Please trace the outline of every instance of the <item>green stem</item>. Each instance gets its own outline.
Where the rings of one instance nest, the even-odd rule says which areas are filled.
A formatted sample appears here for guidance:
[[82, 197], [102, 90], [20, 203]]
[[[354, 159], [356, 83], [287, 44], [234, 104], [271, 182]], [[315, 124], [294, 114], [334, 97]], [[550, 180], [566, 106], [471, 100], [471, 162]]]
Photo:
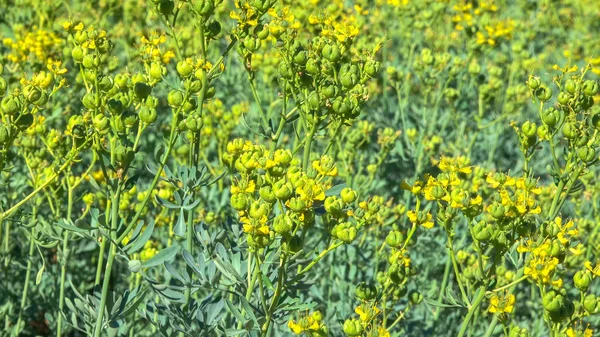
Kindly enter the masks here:
[[311, 145], [312, 145], [313, 138], [316, 132], [318, 127], [318, 124], [315, 120], [312, 127], [307, 135], [305, 139], [303, 158], [302, 165], [303, 169], [305, 169], [308, 167], [308, 163], [310, 158]]
[[[33, 228], [31, 234], [29, 245], [29, 249], [27, 267], [25, 281], [20, 304], [18, 317], [16, 327], [17, 336], [19, 334], [22, 322], [22, 316], [25, 306], [27, 302], [28, 292], [31, 274], [33, 261], [33, 257], [35, 250], [35, 246], [34, 233]], [[36, 214], [35, 208], [32, 216], [35, 218]]]
[[105, 308], [108, 295], [108, 290], [110, 283], [110, 278], [114, 261], [116, 256], [117, 250], [116, 242], [112, 242], [117, 240], [117, 228], [119, 220], [119, 215], [118, 213], [120, 201], [121, 186], [121, 182], [118, 180], [116, 188], [111, 201], [111, 228], [110, 235], [112, 240], [109, 244], [109, 250], [104, 277], [100, 302], [98, 309], [98, 315], [96, 322], [93, 337], [99, 337], [103, 329], [103, 321]]
[[[59, 307], [57, 321], [57, 330], [56, 337], [62, 337], [62, 326], [63, 314], [65, 298], [65, 286], [67, 266], [67, 262], [70, 254], [69, 243], [69, 232], [65, 229], [63, 236], [62, 256], [61, 263], [61, 273], [59, 289]], [[67, 206], [67, 219], [71, 220], [73, 201], [73, 188], [69, 186], [67, 197], [68, 201]], [[67, 178], [67, 185], [70, 185], [68, 177]]]
[[469, 300], [467, 296], [463, 285], [461, 280], [460, 273], [456, 259], [451, 235], [448, 230], [446, 230], [447, 234], [447, 238], [448, 252], [452, 262], [453, 270], [454, 268], [455, 277], [461, 293], [463, 301], [469, 305], [470, 305]]
[[478, 309], [482, 301], [485, 297], [485, 287], [481, 286], [478, 290], [475, 298], [472, 304], [469, 308], [467, 314], [464, 319], [462, 323], [461, 328], [457, 337], [463, 337], [466, 332], [466, 331], [473, 316]]

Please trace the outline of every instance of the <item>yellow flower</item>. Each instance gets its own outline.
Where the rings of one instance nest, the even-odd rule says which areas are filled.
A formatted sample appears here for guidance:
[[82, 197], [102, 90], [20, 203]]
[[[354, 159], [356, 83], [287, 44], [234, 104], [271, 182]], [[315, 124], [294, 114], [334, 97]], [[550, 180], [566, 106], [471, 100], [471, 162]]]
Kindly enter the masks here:
[[288, 322], [288, 326], [294, 334], [299, 334], [297, 335], [303, 334], [306, 332], [314, 332], [320, 330], [321, 326], [317, 320], [316, 321], [312, 315], [305, 317], [301, 318], [296, 322], [295, 320], [291, 320]]
[[425, 213], [421, 212], [418, 213], [412, 210], [407, 212], [407, 216], [412, 223], [417, 225], [421, 225], [426, 228], [429, 229], [433, 228], [434, 224], [432, 220], [432, 216], [429, 212]]
[[374, 318], [380, 313], [380, 309], [379, 309], [375, 306], [369, 306], [365, 303], [360, 305], [355, 308], [355, 313], [359, 315], [360, 319], [364, 322], [368, 322], [370, 321]]
[[489, 312], [492, 313], [511, 313], [514, 309], [514, 305], [516, 301], [515, 295], [511, 294], [507, 294], [507, 296], [500, 296], [494, 293], [490, 299], [490, 303]]
[[593, 267], [591, 262], [590, 261], [586, 261], [584, 264], [585, 268], [589, 270], [591, 273], [597, 277], [600, 277], [600, 263], [597, 263], [595, 267]]

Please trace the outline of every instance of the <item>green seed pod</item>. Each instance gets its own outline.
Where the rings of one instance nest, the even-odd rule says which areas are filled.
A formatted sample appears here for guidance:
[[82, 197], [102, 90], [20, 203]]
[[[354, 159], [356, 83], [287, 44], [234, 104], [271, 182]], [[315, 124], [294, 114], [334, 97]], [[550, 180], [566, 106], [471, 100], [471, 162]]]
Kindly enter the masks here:
[[100, 59], [94, 54], [88, 54], [83, 57], [82, 64], [84, 68], [89, 69], [94, 69], [98, 68], [100, 63]]
[[196, 0], [193, 4], [195, 10], [200, 14], [205, 17], [207, 17], [211, 15], [215, 9], [214, 0]]
[[305, 68], [307, 72], [308, 73], [312, 75], [317, 75], [320, 71], [320, 67], [317, 60], [313, 58], [310, 58], [306, 63]]
[[321, 99], [319, 95], [316, 91], [312, 91], [308, 96], [307, 101], [308, 105], [311, 110], [319, 110], [321, 107]]
[[398, 263], [394, 263], [392, 264], [391, 264], [388, 270], [388, 275], [391, 281], [397, 284], [402, 284], [406, 278], [406, 268], [402, 265]]
[[568, 122], [564, 124], [563, 129], [563, 133], [564, 137], [571, 140], [576, 138], [579, 134], [579, 130], [575, 124], [571, 122]]
[[0, 96], [4, 96], [6, 92], [7, 88], [7, 83], [5, 79], [0, 77]]
[[242, 193], [237, 193], [239, 194], [233, 194], [230, 199], [230, 202], [233, 208], [239, 211], [246, 210], [249, 204], [248, 198], [246, 194]]
[[281, 61], [278, 66], [278, 70], [280, 75], [285, 79], [292, 79], [294, 74], [292, 67], [284, 61]]
[[306, 206], [305, 202], [302, 200], [294, 197], [290, 199], [289, 200], [289, 208], [293, 211], [299, 213], [297, 212], [301, 212], [305, 210]]
[[536, 90], [540, 87], [541, 83], [541, 82], [539, 77], [530, 76], [527, 82], [527, 85], [530, 89], [535, 91]]
[[138, 99], [143, 100], [147, 98], [151, 93], [152, 91], [152, 87], [145, 83], [140, 82], [136, 82], [134, 85], [134, 92]]
[[[205, 30], [207, 38], [210, 39], [215, 39], [220, 33], [222, 28], [220, 23], [217, 21], [213, 19], [212, 18], [206, 26], [206, 30]], [[267, 38], [268, 36], [268, 30], [266, 30]], [[266, 39], [266, 37], [262, 39]], [[259, 39], [261, 35], [260, 34]]]
[[386, 237], [386, 244], [393, 248], [400, 248], [403, 244], [404, 246], [405, 239], [404, 234], [403, 236], [402, 232], [395, 230], [391, 230]]
[[[96, 105], [96, 99], [94, 93], [90, 92], [87, 92], [82, 99], [82, 102], [85, 107], [90, 110], [95, 110], [97, 106]], [[110, 105], [109, 108], [110, 110]]]
[[336, 62], [340, 60], [341, 56], [342, 56], [339, 47], [335, 44], [325, 44], [327, 45], [323, 46], [322, 53], [323, 57], [332, 62]]
[[293, 186], [290, 182], [286, 182], [285, 179], [281, 179], [273, 184], [273, 187], [276, 198], [283, 201], [288, 200], [292, 195], [294, 190]]
[[504, 206], [503, 205], [498, 203], [491, 204], [488, 210], [490, 214], [491, 215], [496, 219], [500, 219], [504, 217], [506, 211]]
[[596, 159], [596, 152], [594, 148], [587, 146], [579, 148], [579, 149], [577, 153], [579, 158], [583, 161], [587, 163], [588, 163]]
[[367, 74], [371, 77], [374, 77], [378, 75], [381, 71], [381, 63], [377, 61], [373, 60], [368, 60], [365, 65], [364, 69]]
[[1, 124], [0, 123], [0, 147], [2, 147], [1, 145], [6, 145], [10, 139], [10, 129], [5, 126], [7, 125]]
[[163, 0], [159, 3], [158, 7], [160, 12], [166, 17], [172, 14], [173, 14], [174, 7], [175, 5], [173, 1], [171, 0]]
[[517, 326], [513, 326], [510, 330], [509, 335], [509, 337], [530, 337], [529, 331], [525, 328], [521, 328]]
[[591, 97], [597, 94], [599, 89], [599, 87], [597, 81], [590, 80], [586, 80], [583, 84], [583, 91], [585, 95]]
[[16, 119], [15, 124], [19, 130], [23, 131], [30, 127], [33, 123], [34, 118], [32, 114], [28, 113], [26, 114], [21, 114], [17, 120]]
[[246, 49], [252, 53], [256, 51], [260, 48], [261, 42], [261, 40], [254, 37], [250, 35], [248, 35], [243, 41], [243, 45]]
[[333, 215], [337, 215], [341, 213], [344, 207], [343, 201], [338, 197], [336, 196], [330, 196], [325, 199], [324, 203], [324, 207], [326, 212]]
[[155, 108], [149, 108], [145, 106], [142, 106], [139, 112], [138, 112], [140, 120], [145, 124], [150, 124], [154, 123], [157, 119], [157, 112]]
[[292, 219], [288, 216], [284, 214], [279, 214], [273, 221], [273, 228], [275, 232], [281, 235], [289, 235], [291, 232], [293, 228], [293, 223]]
[[415, 290], [412, 290], [409, 294], [409, 301], [410, 301], [412, 305], [416, 305], [420, 304], [423, 300], [423, 295], [419, 292]]
[[178, 73], [181, 77], [186, 78], [190, 76], [194, 71], [193, 65], [187, 60], [182, 60], [177, 63], [176, 68], [176, 69]]
[[560, 104], [565, 105], [567, 105], [569, 102], [571, 97], [567, 93], [563, 92], [560, 92], [557, 98], [557, 100]]
[[364, 301], [370, 301], [376, 298], [378, 294], [377, 287], [373, 284], [368, 283], [364, 282], [361, 282], [356, 286], [355, 291], [355, 295], [359, 300]]
[[188, 91], [195, 94], [199, 92], [202, 88], [202, 83], [201, 81], [196, 79], [194, 80], [191, 79], [189, 80], [184, 81], [184, 88]]
[[585, 292], [586, 292], [590, 285], [592, 281], [592, 274], [587, 270], [583, 270], [576, 272], [573, 279], [574, 280], [574, 284], [580, 291]]
[[115, 77], [114, 82], [120, 90], [123, 90], [127, 88], [129, 80], [129, 75], [127, 74], [117, 74]]
[[353, 203], [356, 200], [358, 195], [356, 191], [348, 187], [346, 187], [340, 192], [340, 196], [341, 196], [343, 202], [347, 204]]
[[182, 92], [175, 90], [171, 90], [167, 96], [167, 100], [170, 106], [173, 107], [179, 107], [183, 102], [184, 97]]
[[77, 31], [74, 35], [74, 37], [75, 41], [79, 44], [82, 44], [88, 40], [88, 31]]
[[97, 114], [93, 119], [93, 124], [96, 129], [101, 133], [99, 134], [105, 134], [109, 132], [110, 128], [110, 121], [105, 115], [101, 114]]
[[35, 102], [41, 98], [42, 92], [40, 88], [30, 85], [28, 85], [23, 88], [23, 95], [27, 101], [27, 102], [31, 103]]
[[122, 119], [124, 124], [126, 128], [132, 128], [136, 126], [138, 121], [138, 115], [130, 111], [126, 111], [122, 116]]
[[263, 186], [259, 189], [259, 194], [261, 198], [262, 199], [267, 202], [271, 204], [273, 204], [277, 199], [275, 195], [271, 186], [267, 185]]
[[157, 80], [157, 81], [162, 79], [162, 78], [166, 73], [166, 68], [159, 62], [154, 61], [156, 62], [152, 62], [152, 63], [149, 70], [149, 74], [152, 79]]
[[529, 138], [534, 137], [535, 137], [537, 128], [535, 123], [528, 121], [526, 121], [522, 126], [522, 128], [521, 129], [524, 135]]
[[536, 97], [541, 101], [548, 101], [552, 97], [552, 93], [551, 89], [546, 86], [543, 85], [539, 87], [535, 92]]
[[120, 144], [115, 149], [115, 158], [122, 168], [126, 167], [133, 161], [135, 154], [132, 149], [127, 147]]
[[575, 95], [576, 93], [579, 89], [579, 84], [577, 83], [572, 79], [568, 79], [565, 83], [565, 90], [571, 95]]
[[599, 312], [600, 310], [600, 302], [597, 297], [593, 294], [587, 294], [584, 299], [583, 304], [584, 310], [590, 314], [594, 314]]
[[343, 329], [344, 333], [348, 336], [361, 336], [363, 332], [363, 329], [361, 321], [356, 319], [350, 319], [345, 321], [343, 325]]

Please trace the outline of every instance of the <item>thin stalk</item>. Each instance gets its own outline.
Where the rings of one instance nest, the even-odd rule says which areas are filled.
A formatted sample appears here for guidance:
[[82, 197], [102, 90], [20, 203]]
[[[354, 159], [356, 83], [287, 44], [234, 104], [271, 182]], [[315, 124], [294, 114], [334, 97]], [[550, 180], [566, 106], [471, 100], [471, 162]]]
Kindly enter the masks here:
[[[99, 308], [98, 309], [98, 315], [96, 322], [93, 337], [99, 337], [101, 334], [105, 308], [108, 295], [108, 290], [110, 283], [110, 278], [114, 261], [116, 256], [117, 250], [116, 242], [109, 242], [109, 252], [106, 265]], [[118, 213], [120, 201], [121, 186], [121, 182], [118, 180], [116, 188], [111, 201], [111, 228], [110, 234], [113, 241], [117, 240], [117, 228], [119, 220], [119, 215]]]
[[[65, 230], [63, 236], [62, 256], [61, 267], [61, 273], [59, 289], [59, 310], [57, 320], [57, 330], [56, 337], [62, 337], [62, 326], [63, 314], [65, 298], [65, 286], [67, 266], [67, 262], [70, 254], [69, 243], [69, 231]], [[67, 203], [67, 219], [71, 220], [73, 201], [73, 188], [70, 186], [68, 186]], [[67, 180], [67, 185], [70, 185], [68, 177]]]
[[464, 319], [462, 323], [461, 328], [457, 337], [463, 337], [465, 334], [471, 320], [471, 319], [475, 313], [478, 309], [482, 301], [485, 297], [485, 287], [480, 287], [475, 298], [475, 299], [472, 304], [469, 308], [467, 314]]
[[[30, 234], [29, 247], [27, 267], [24, 285], [24, 287], [21, 298], [16, 328], [17, 335], [19, 335], [19, 329], [21, 328], [23, 312], [27, 302], [28, 293], [30, 280], [31, 276], [31, 272], [33, 267], [33, 258], [35, 251], [34, 229], [33, 228]], [[34, 222], [37, 215], [37, 210], [34, 206], [32, 218]]]
[[310, 152], [313, 139], [318, 127], [318, 123], [315, 122], [306, 137], [304, 143], [304, 148], [302, 166], [305, 170], [308, 166], [308, 164], [310, 157]]

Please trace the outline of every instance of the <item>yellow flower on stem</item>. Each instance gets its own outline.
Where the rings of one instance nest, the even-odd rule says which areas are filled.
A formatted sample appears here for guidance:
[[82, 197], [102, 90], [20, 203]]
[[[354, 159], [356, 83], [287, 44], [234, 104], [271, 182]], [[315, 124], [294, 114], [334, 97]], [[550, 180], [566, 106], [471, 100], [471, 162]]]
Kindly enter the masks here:
[[488, 310], [491, 313], [511, 313], [514, 309], [514, 305], [516, 301], [516, 298], [514, 294], [507, 294], [502, 296], [497, 294], [493, 294], [490, 299], [490, 306]]

